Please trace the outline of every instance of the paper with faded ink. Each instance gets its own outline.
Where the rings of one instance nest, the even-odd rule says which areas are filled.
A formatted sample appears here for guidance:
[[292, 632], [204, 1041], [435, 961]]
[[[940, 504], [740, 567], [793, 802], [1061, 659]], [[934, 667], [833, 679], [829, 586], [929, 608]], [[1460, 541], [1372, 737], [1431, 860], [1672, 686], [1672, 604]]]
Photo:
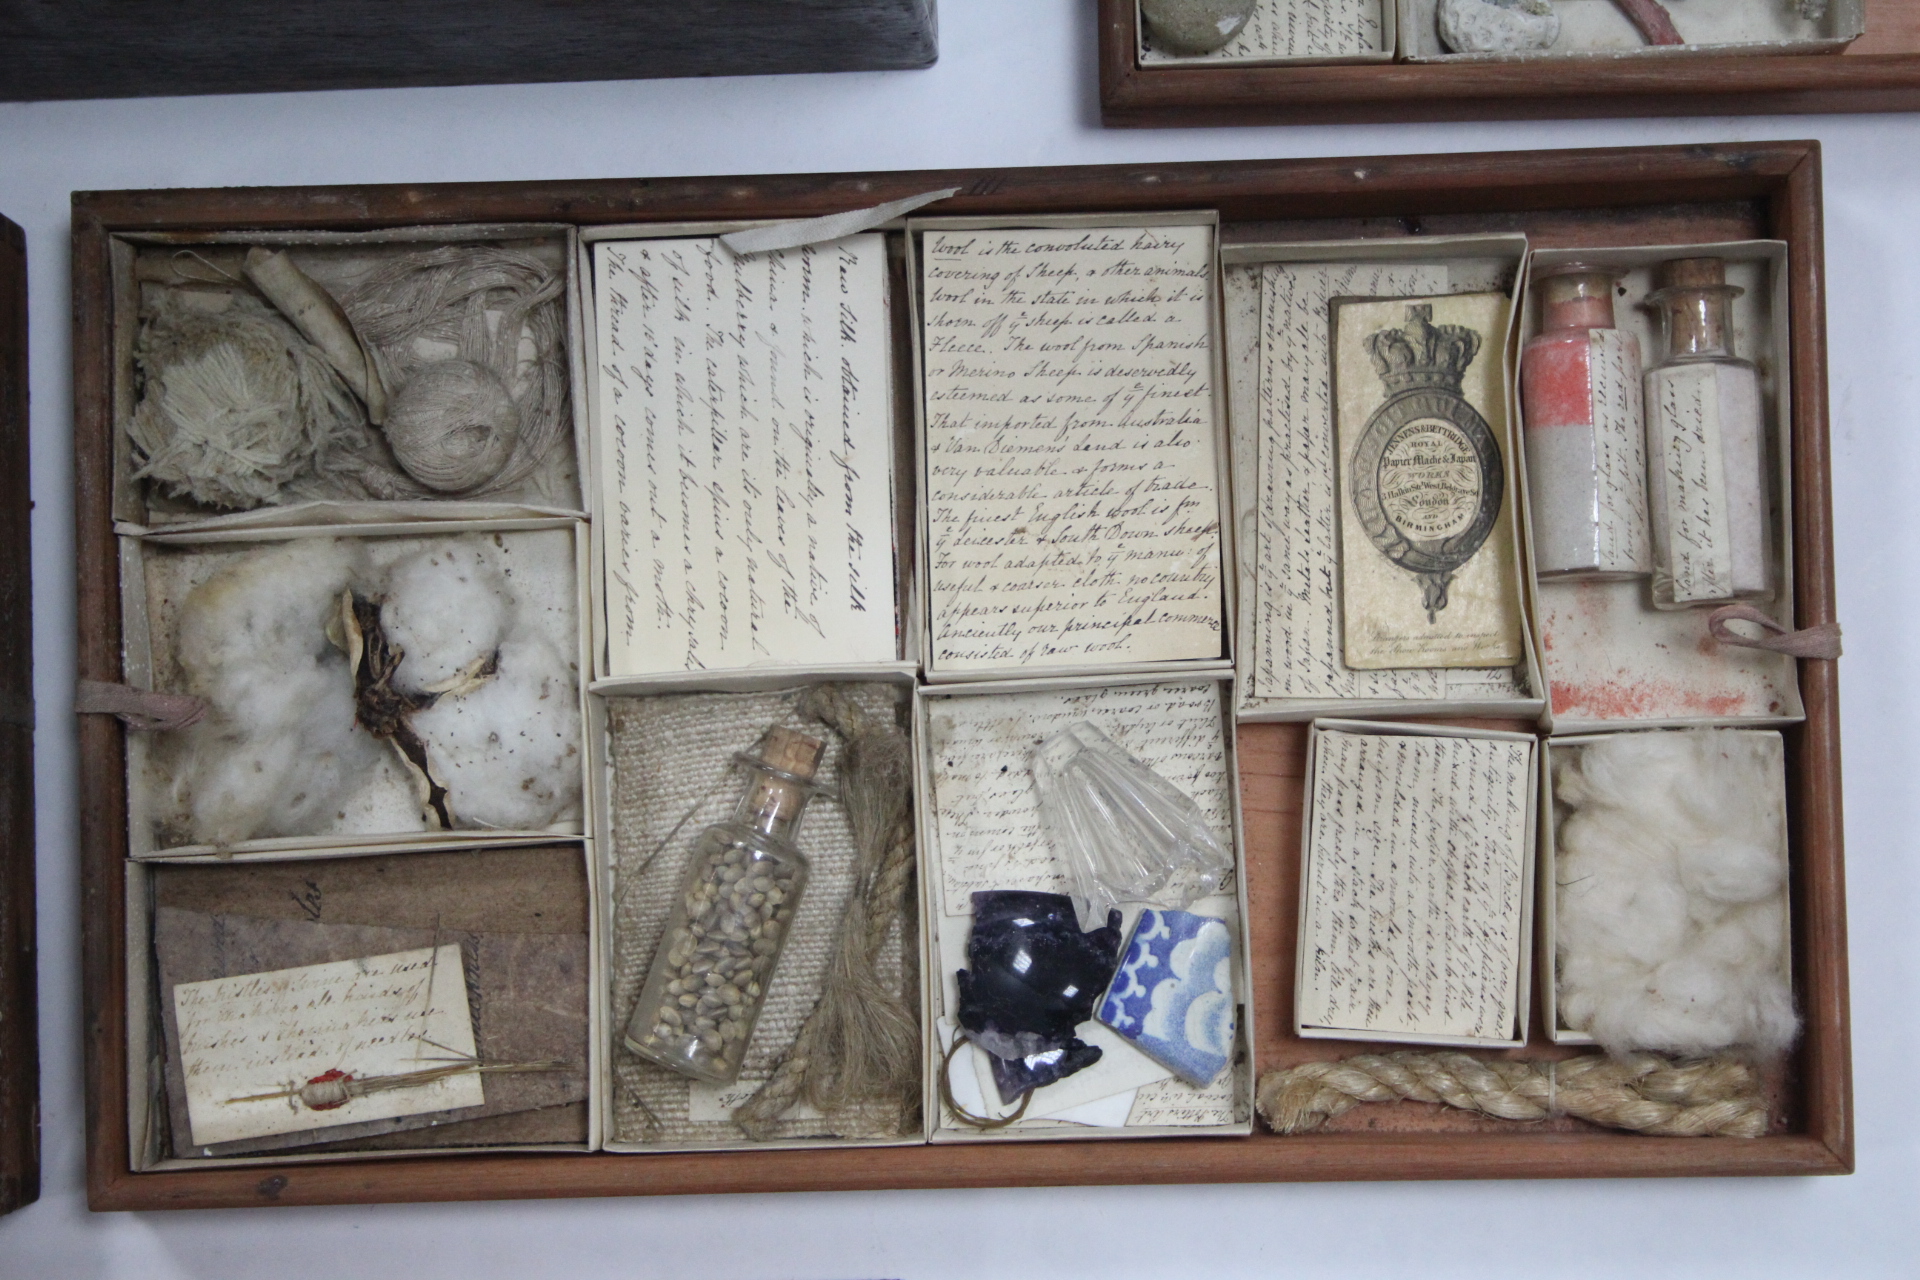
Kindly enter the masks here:
[[176, 985], [173, 998], [193, 1143], [200, 1146], [485, 1104], [481, 1075], [472, 1072], [354, 1097], [337, 1107], [316, 1111], [288, 1097], [236, 1100], [299, 1088], [333, 1070], [361, 1079], [427, 1070], [475, 1058], [476, 1048], [459, 945], [451, 945]]
[[1160, 50], [1149, 36], [1144, 46], [1143, 63], [1235, 61], [1348, 57], [1383, 52], [1382, 4], [1393, 0], [1260, 0], [1244, 28], [1227, 45], [1206, 55], [1180, 55]]
[[[1513, 667], [1523, 656], [1506, 405], [1508, 298], [1497, 292], [1383, 300], [1338, 300], [1333, 306], [1334, 370], [1339, 471], [1341, 590], [1344, 660], [1351, 668]], [[1385, 382], [1367, 343], [1377, 335], [1406, 332], [1424, 306], [1436, 331], [1457, 327], [1478, 335], [1477, 349], [1458, 375], [1457, 393], [1447, 381], [1396, 393]], [[1484, 522], [1481, 503], [1498, 496], [1497, 510]], [[1475, 436], [1488, 440], [1489, 453], [1476, 454]]]
[[1220, 658], [1224, 652], [1211, 318], [1213, 231], [1208, 225], [926, 232], [922, 239], [929, 592], [933, 665], [953, 671], [1013, 666], [1063, 667]]
[[738, 258], [712, 238], [597, 242], [593, 247], [597, 348], [595, 421], [609, 667], [614, 676], [764, 665], [877, 663], [897, 660], [892, 518], [890, 336], [886, 254], [882, 235], [864, 234], [825, 244]]
[[[1012, 694], [938, 697], [927, 700], [934, 836], [937, 844], [941, 909], [948, 917], [970, 917], [972, 892], [990, 889], [1068, 893], [1065, 863], [1055, 853], [1041, 825], [1031, 770], [1031, 753], [1038, 743], [1073, 722], [1087, 720], [1192, 798], [1223, 845], [1233, 839], [1221, 683], [1206, 681], [1125, 685]], [[943, 925], [964, 935], [965, 923]]]
[[1464, 1039], [1510, 1040], [1524, 1011], [1517, 1008], [1529, 791], [1534, 746], [1530, 741], [1319, 731], [1316, 745], [1299, 954], [1299, 1022], [1304, 1026], [1390, 1035], [1410, 1033]]
[[1230, 1067], [1208, 1086], [1197, 1087], [1175, 1077], [1142, 1087], [1135, 1096], [1127, 1123], [1134, 1127], [1157, 1126], [1186, 1127], [1226, 1125], [1248, 1118], [1239, 1097], [1243, 1077], [1240, 1072]]
[[1332, 301], [1337, 297], [1418, 295], [1446, 287], [1447, 268], [1428, 264], [1362, 263], [1358, 264], [1269, 264], [1262, 270], [1258, 399], [1255, 619], [1252, 686], [1258, 697], [1439, 698], [1443, 691], [1443, 677], [1435, 669], [1355, 670], [1344, 663], [1339, 610], [1337, 535], [1338, 499], [1330, 331]]

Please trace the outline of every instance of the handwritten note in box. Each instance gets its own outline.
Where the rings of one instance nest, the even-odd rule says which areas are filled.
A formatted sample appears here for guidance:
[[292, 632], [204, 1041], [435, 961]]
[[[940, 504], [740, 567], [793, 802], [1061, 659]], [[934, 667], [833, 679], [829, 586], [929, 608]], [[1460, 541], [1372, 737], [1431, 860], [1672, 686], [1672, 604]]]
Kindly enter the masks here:
[[603, 541], [606, 674], [614, 677], [783, 665], [886, 663], [898, 660], [892, 518], [892, 414], [890, 305], [884, 236], [863, 234], [816, 246], [737, 257], [712, 237], [599, 241], [593, 247], [596, 370], [592, 427], [599, 478], [598, 530]]
[[1528, 1006], [1536, 744], [1531, 735], [1325, 720], [1314, 722], [1310, 744], [1295, 991], [1296, 1034], [1304, 1037], [1491, 1046], [1524, 1044]]
[[925, 487], [930, 676], [958, 679], [1017, 669], [1024, 675], [1220, 661], [1227, 656], [1222, 595], [1221, 416], [1217, 402], [1212, 224], [1112, 225], [950, 229], [936, 222], [920, 233]]
[[317, 1110], [298, 1100], [299, 1088], [336, 1071], [360, 1080], [427, 1070], [476, 1058], [476, 1049], [458, 944], [176, 985], [173, 992], [193, 1142], [199, 1146], [484, 1104], [481, 1076], [471, 1072], [353, 1097], [339, 1105]]

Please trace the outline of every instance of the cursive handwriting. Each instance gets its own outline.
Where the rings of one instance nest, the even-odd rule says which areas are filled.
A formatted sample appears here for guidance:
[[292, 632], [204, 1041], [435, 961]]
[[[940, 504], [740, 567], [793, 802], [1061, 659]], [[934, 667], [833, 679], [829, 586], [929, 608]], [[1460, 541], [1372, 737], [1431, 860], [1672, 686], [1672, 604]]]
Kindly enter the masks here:
[[924, 247], [927, 492], [933, 658], [941, 667], [1064, 666], [1216, 658], [1223, 654], [1210, 308], [1211, 228], [1163, 227], [925, 233]]
[[1301, 1021], [1304, 1027], [1506, 1040], [1515, 1034], [1521, 935], [1531, 741], [1317, 731], [1303, 922], [1299, 946]]
[[713, 239], [612, 241], [593, 246], [599, 357], [595, 430], [600, 442], [609, 660], [613, 675], [725, 668], [768, 663], [885, 662], [897, 657], [891, 519], [891, 419], [885, 247], [880, 235], [862, 235], [825, 245], [737, 258]]

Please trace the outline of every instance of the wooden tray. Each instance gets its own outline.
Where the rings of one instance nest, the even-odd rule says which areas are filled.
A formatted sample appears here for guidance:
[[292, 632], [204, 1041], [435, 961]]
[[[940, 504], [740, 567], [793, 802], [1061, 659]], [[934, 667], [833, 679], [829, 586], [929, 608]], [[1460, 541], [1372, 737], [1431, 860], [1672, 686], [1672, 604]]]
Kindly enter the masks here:
[[501, 0], [201, 0], [188, 6], [169, 0], [63, 0], [59, 5], [0, 0], [7, 57], [0, 61], [0, 100], [38, 100], [437, 85], [525, 83], [920, 68], [936, 61], [937, 33], [932, 3], [922, 0], [575, 0], [562, 4]]
[[1099, 0], [1099, 55], [1102, 122], [1122, 127], [1912, 111], [1920, 108], [1920, 0], [1867, 0], [1866, 33], [1840, 54], [1596, 60], [1572, 59], [1522, 63], [1168, 67], [1139, 65], [1137, 0]]
[[26, 248], [21, 228], [0, 216], [0, 1215], [36, 1200], [39, 1192], [39, 1129], [35, 943], [32, 640], [30, 591]]
[[[963, 193], [933, 211], [970, 214], [1218, 208], [1226, 242], [1523, 230], [1541, 245], [1650, 244], [1777, 237], [1790, 243], [1797, 612], [1803, 626], [1833, 620], [1819, 146], [1796, 143], [1267, 162], [506, 184], [78, 193], [73, 200], [74, 344], [81, 677], [120, 678], [117, 562], [108, 504], [112, 383], [109, 247], [114, 232], [171, 229], [366, 229], [399, 224], [569, 220], [582, 223], [812, 216], [954, 185]], [[134, 1174], [127, 1167], [123, 893], [127, 829], [123, 734], [116, 721], [90, 716], [80, 724], [88, 1179], [94, 1209], [603, 1195], [980, 1186], [1358, 1179], [1842, 1173], [1853, 1166], [1836, 667], [1832, 662], [1802, 663], [1807, 722], [1788, 731], [1795, 986], [1807, 1027], [1783, 1082], [1775, 1134], [1759, 1139], [1660, 1139], [1597, 1131], [1572, 1122], [1511, 1126], [1410, 1103], [1351, 1112], [1339, 1131], [1314, 1135], [637, 1155], [498, 1155]], [[1292, 1038], [1289, 1001], [1304, 732], [1299, 725], [1243, 725], [1240, 734], [1260, 1068], [1356, 1052], [1355, 1045]], [[1552, 1052], [1536, 1026], [1530, 1053]]]

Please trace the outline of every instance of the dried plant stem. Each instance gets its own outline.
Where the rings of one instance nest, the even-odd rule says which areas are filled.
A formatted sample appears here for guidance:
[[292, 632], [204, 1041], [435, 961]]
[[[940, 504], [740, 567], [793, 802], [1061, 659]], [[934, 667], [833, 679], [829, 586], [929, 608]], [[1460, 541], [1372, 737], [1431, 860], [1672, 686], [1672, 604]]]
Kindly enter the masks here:
[[1461, 1052], [1406, 1052], [1360, 1055], [1335, 1062], [1314, 1062], [1266, 1073], [1259, 1081], [1255, 1105], [1275, 1133], [1307, 1133], [1362, 1103], [1406, 1100], [1442, 1104], [1506, 1120], [1535, 1121], [1563, 1114], [1608, 1127], [1655, 1135], [1758, 1137], [1768, 1130], [1768, 1108], [1758, 1079], [1750, 1066], [1729, 1057], [1678, 1061], [1642, 1052], [1621, 1057], [1586, 1055], [1562, 1061], [1480, 1059]]

